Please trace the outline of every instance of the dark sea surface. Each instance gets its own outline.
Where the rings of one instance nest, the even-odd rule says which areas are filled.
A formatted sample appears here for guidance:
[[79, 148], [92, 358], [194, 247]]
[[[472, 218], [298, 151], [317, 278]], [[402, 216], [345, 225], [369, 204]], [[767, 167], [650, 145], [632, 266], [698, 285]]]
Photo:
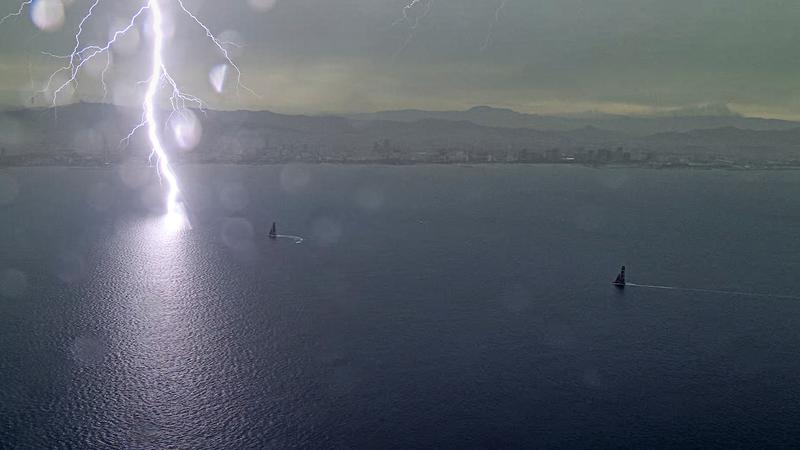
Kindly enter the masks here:
[[[536, 448], [799, 447], [800, 438], [800, 300], [632, 287], [619, 291], [609, 284], [623, 263], [634, 283], [800, 296], [800, 173], [580, 168], [552, 166], [400, 167], [316, 166], [185, 166], [179, 170], [194, 228], [175, 232], [160, 217], [161, 197], [149, 169], [127, 166], [105, 169], [28, 168], [0, 170], [0, 448], [206, 449], [237, 448]], [[303, 244], [266, 238], [273, 219], [282, 233], [305, 237]]]

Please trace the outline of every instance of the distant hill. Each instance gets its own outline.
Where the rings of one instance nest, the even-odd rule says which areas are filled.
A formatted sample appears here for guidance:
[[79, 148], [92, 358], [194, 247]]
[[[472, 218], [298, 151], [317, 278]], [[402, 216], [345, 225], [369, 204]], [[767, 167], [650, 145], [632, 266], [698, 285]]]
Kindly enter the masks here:
[[655, 134], [642, 139], [639, 144], [654, 151], [666, 151], [690, 153], [697, 151], [717, 154], [750, 155], [762, 158], [780, 158], [800, 155], [800, 128], [795, 128], [783, 130], [750, 130], [731, 127], [697, 130], [681, 133], [672, 132]]
[[[730, 156], [752, 158], [800, 159], [800, 123], [746, 118], [736, 116], [636, 118], [598, 115], [592, 117], [550, 118], [482, 107], [461, 112], [394, 111], [354, 117], [286, 115], [263, 111], [218, 111], [196, 112], [204, 130], [199, 145], [190, 151], [180, 151], [167, 126], [162, 134], [177, 160], [205, 162], [367, 160], [404, 160], [421, 155], [450, 160], [452, 156], [469, 154], [503, 160], [555, 152], [562, 155], [616, 152]], [[150, 150], [143, 132], [138, 133], [126, 148], [120, 147], [120, 141], [140, 119], [140, 110], [101, 104], [79, 103], [53, 109], [28, 109], [0, 112], [0, 155], [12, 158], [34, 157], [46, 160], [68, 161], [77, 158], [113, 162], [132, 157], [146, 159]], [[644, 134], [630, 131], [638, 123], [640, 128], [667, 130]], [[700, 128], [685, 130], [691, 124]], [[547, 124], [535, 129], [534, 123]]]
[[783, 130], [800, 127], [800, 123], [782, 120], [744, 117], [736, 114], [724, 107], [697, 108], [678, 110], [669, 114], [651, 117], [626, 116], [592, 113], [568, 116], [551, 116], [521, 113], [512, 110], [485, 106], [477, 106], [464, 111], [442, 111], [402, 110], [350, 115], [348, 117], [358, 120], [386, 120], [410, 122], [427, 119], [435, 119], [459, 121], [469, 121], [479, 125], [512, 128], [530, 128], [542, 130], [565, 131], [590, 127], [623, 133], [635, 136], [642, 136], [667, 132], [683, 132], [699, 129], [710, 129], [728, 127], [756, 130]]

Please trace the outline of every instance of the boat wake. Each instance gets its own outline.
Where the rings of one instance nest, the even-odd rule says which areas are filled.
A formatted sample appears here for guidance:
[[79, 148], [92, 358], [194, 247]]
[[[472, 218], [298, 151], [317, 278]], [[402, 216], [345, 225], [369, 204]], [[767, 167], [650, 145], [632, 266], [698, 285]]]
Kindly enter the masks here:
[[287, 235], [282, 235], [277, 233], [277, 226], [276, 222], [272, 222], [272, 225], [268, 234], [268, 237], [273, 240], [280, 239], [289, 239], [293, 240], [295, 244], [301, 244], [304, 240], [301, 236]]
[[652, 289], [668, 290], [690, 292], [709, 293], [730, 295], [752, 297], [783, 299], [800, 300], [800, 296], [762, 293], [757, 293], [736, 291], [709, 289], [689, 288], [673, 286], [649, 285], [632, 283], [628, 282], [624, 286]]
[[299, 236], [289, 235], [278, 235], [280, 234], [274, 236], [275, 239], [289, 239], [294, 240], [295, 245], [296, 244], [301, 244], [304, 240], [305, 239]]

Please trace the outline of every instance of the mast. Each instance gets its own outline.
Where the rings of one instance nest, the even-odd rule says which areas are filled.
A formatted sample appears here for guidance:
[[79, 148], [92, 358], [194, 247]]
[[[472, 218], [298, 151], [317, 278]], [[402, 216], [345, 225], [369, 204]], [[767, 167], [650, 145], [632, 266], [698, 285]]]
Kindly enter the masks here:
[[625, 278], [625, 266], [622, 266], [620, 272], [613, 283], [619, 287], [623, 287], [626, 283]]

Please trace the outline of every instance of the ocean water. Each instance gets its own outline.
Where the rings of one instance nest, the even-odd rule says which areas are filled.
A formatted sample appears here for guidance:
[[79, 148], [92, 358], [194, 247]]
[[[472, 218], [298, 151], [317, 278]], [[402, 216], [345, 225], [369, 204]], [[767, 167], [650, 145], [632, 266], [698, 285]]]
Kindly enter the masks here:
[[[622, 292], [609, 285], [622, 263], [634, 283], [781, 295], [800, 295], [800, 178], [796, 173], [582, 168], [553, 166], [399, 167], [320, 166], [188, 166], [179, 168], [193, 229], [173, 230], [161, 218], [158, 185], [147, 169], [128, 166], [105, 169], [24, 168], [0, 170], [0, 448], [399, 448], [796, 447], [800, 442], [800, 299], [629, 287]], [[266, 239], [273, 220], [281, 233], [302, 236], [305, 242]]]

